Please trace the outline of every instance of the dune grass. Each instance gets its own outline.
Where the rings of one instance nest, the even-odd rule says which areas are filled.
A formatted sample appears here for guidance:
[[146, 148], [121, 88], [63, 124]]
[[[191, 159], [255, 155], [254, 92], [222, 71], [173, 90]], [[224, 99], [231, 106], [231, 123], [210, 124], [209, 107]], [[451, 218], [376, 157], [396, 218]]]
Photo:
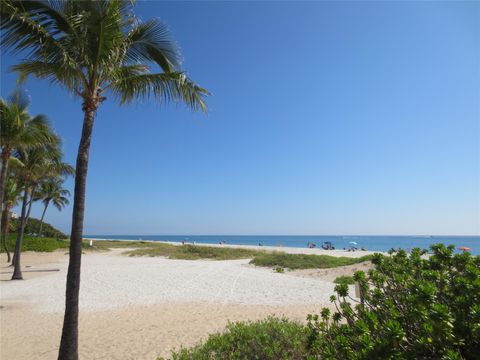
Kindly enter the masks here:
[[252, 258], [261, 252], [258, 251], [238, 248], [216, 247], [202, 246], [186, 245], [178, 246], [169, 244], [157, 243], [150, 243], [151, 246], [141, 248], [126, 252], [127, 255], [132, 256], [148, 256], [152, 257], [159, 256], [167, 257], [171, 259], [180, 259], [191, 260], [204, 259], [221, 260], [244, 259]]
[[287, 268], [291, 270], [317, 268], [331, 268], [359, 263], [371, 260], [373, 256], [372, 255], [368, 255], [357, 258], [343, 257], [337, 257], [325, 255], [290, 254], [279, 252], [275, 252], [273, 253], [262, 253], [258, 254], [252, 259], [251, 264], [258, 266]]
[[225, 260], [238, 259], [252, 259], [250, 263], [259, 266], [277, 268], [287, 268], [291, 270], [299, 269], [320, 268], [331, 268], [359, 263], [371, 260], [371, 255], [364, 256], [359, 258], [339, 257], [324, 255], [289, 254], [281, 252], [268, 252], [260, 250], [255, 250], [238, 248], [186, 245], [180, 246], [168, 244], [160, 243], [131, 242], [131, 245], [121, 244], [115, 244], [119, 242], [106, 242], [105, 246], [111, 246], [107, 243], [112, 243], [113, 247], [140, 247], [124, 254], [131, 256], [148, 256], [152, 257], [159, 256], [175, 259], [195, 260], [200, 259]]

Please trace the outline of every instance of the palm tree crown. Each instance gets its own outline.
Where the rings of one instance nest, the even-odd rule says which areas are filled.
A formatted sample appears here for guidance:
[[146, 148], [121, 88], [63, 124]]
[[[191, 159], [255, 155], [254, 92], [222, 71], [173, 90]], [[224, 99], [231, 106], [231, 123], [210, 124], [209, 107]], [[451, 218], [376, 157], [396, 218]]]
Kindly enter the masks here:
[[193, 109], [207, 109], [203, 97], [209, 93], [191, 81], [180, 69], [180, 55], [177, 45], [171, 38], [165, 25], [155, 19], [144, 22], [139, 21], [132, 13], [132, 1], [117, 0], [77, 1], [70, 0], [58, 1], [7, 1], [2, 2], [0, 9], [1, 21], [0, 29], [4, 32], [2, 45], [15, 51], [28, 51], [30, 57], [11, 68], [20, 73], [21, 79], [31, 75], [59, 84], [84, 100], [84, 107], [96, 109], [105, 98], [104, 96], [108, 91], [123, 104], [137, 99], [153, 96], [160, 100], [182, 101]]
[[9, 156], [13, 150], [28, 147], [40, 146], [45, 143], [52, 141], [49, 124], [48, 121], [44, 115], [38, 115], [32, 118], [28, 111], [30, 100], [25, 92], [21, 89], [17, 89], [6, 99], [0, 99], [0, 117], [1, 123], [0, 142], [2, 153], [7, 151]]
[[64, 207], [69, 204], [68, 196], [70, 196], [70, 192], [63, 188], [63, 179], [57, 178], [58, 179], [53, 179], [42, 184], [38, 194], [38, 199], [42, 201], [45, 206], [51, 203], [53, 205], [60, 211]]

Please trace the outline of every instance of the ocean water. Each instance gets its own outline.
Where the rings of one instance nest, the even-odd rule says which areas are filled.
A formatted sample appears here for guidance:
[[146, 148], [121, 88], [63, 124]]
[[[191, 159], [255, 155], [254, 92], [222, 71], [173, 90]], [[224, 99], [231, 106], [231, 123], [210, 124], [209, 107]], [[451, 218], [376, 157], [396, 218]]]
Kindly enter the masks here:
[[453, 244], [458, 251], [457, 247], [464, 246], [469, 247], [472, 254], [476, 255], [480, 255], [480, 236], [353, 236], [298, 236], [254, 235], [244, 236], [222, 235], [180, 235], [96, 235], [83, 235], [87, 238], [126, 240], [135, 240], [164, 241], [179, 242], [183, 241], [209, 244], [217, 244], [224, 240], [227, 244], [244, 245], [254, 245], [296, 247], [307, 247], [308, 242], [314, 243], [319, 247], [324, 241], [329, 241], [338, 249], [347, 248], [352, 245], [351, 242], [355, 242], [355, 247], [359, 248], [363, 247], [367, 250], [372, 251], [387, 251], [392, 248], [401, 248], [408, 250], [416, 247], [428, 249], [431, 244], [442, 243], [446, 245]]

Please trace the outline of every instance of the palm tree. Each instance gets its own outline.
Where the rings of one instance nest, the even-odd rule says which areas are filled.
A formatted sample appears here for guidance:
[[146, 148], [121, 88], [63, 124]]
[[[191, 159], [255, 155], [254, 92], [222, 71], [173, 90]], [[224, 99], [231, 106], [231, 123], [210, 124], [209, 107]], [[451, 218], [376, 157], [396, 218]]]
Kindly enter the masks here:
[[38, 231], [38, 236], [42, 236], [42, 229], [44, 217], [48, 207], [50, 203], [58, 209], [59, 212], [64, 207], [69, 204], [68, 196], [70, 196], [70, 192], [63, 188], [63, 184], [64, 180], [61, 178], [57, 178], [43, 183], [39, 192], [39, 197], [44, 205], [44, 210], [43, 210]]
[[2, 237], [2, 244], [5, 251], [7, 255], [7, 262], [11, 262], [11, 258], [9, 250], [6, 244], [6, 239], [8, 235], [9, 231], [10, 221], [10, 209], [18, 204], [20, 196], [20, 192], [16, 182], [13, 178], [8, 178], [5, 185], [4, 190], [4, 204]]
[[[11, 156], [14, 150], [29, 147], [41, 146], [44, 143], [52, 141], [49, 130], [49, 126], [46, 118], [42, 115], [31, 117], [28, 112], [28, 108], [30, 101], [25, 92], [21, 89], [17, 89], [6, 99], [0, 99], [0, 118], [1, 123], [0, 130], [1, 164], [2, 166], [0, 176], [0, 209], [3, 205], [5, 183], [7, 178], [8, 169]], [[0, 229], [2, 220], [0, 216]]]
[[16, 176], [18, 177], [23, 193], [21, 213], [16, 241], [13, 261], [14, 269], [12, 280], [19, 280], [23, 279], [21, 268], [21, 249], [25, 227], [28, 220], [30, 209], [26, 210], [32, 202], [37, 187], [39, 183], [60, 175], [64, 175], [73, 172], [73, 168], [61, 161], [63, 155], [60, 149], [60, 141], [57, 137], [57, 142], [53, 144], [46, 144], [42, 147], [38, 147], [27, 150], [16, 151], [16, 154], [22, 165], [16, 169]]
[[123, 104], [139, 99], [153, 97], [162, 102], [171, 101], [183, 102], [192, 109], [207, 110], [204, 99], [208, 92], [191, 81], [180, 69], [180, 52], [165, 26], [156, 19], [142, 22], [133, 15], [132, 1], [120, 0], [76, 1], [72, 0], [56, 1], [22, 1], [4, 0], [0, 6], [0, 28], [3, 32], [4, 46], [19, 51], [28, 51], [28, 58], [11, 68], [19, 73], [22, 80], [30, 75], [49, 80], [82, 99], [83, 127], [77, 157], [68, 272], [67, 277], [65, 314], [59, 353], [59, 359], [78, 359], [78, 308], [86, 182], [90, 144], [96, 111], [109, 93]]

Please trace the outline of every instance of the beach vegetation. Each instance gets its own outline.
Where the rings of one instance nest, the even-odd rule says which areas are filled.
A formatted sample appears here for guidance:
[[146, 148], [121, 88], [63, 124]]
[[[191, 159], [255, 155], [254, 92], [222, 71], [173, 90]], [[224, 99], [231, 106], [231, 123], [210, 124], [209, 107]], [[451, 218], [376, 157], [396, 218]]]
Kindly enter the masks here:
[[58, 359], [78, 359], [78, 307], [86, 183], [90, 146], [94, 122], [97, 111], [109, 94], [121, 104], [131, 103], [139, 99], [154, 98], [162, 103], [171, 101], [184, 103], [191, 109], [206, 110], [205, 97], [208, 92], [190, 80], [180, 66], [180, 52], [176, 43], [172, 39], [166, 26], [156, 19], [143, 22], [133, 14], [133, 2], [120, 0], [78, 1], [69, 0], [46, 2], [5, 0], [0, 3], [0, 28], [2, 32], [2, 46], [15, 52], [23, 52], [26, 56], [11, 69], [19, 73], [21, 82], [31, 75], [46, 80], [63, 88], [82, 102], [83, 126], [77, 155], [73, 209], [66, 296], [66, 308]]
[[274, 271], [278, 273], [284, 273], [285, 271], [283, 267], [277, 267], [273, 269], [275, 270]]
[[210, 335], [206, 341], [190, 349], [184, 348], [172, 354], [172, 360], [178, 360], [243, 359], [282, 360], [296, 360], [305, 359], [307, 355], [308, 333], [308, 329], [302, 324], [293, 321], [272, 317], [263, 320], [254, 322], [238, 322], [229, 324], [224, 332]]
[[252, 259], [251, 263], [257, 266], [274, 267], [278, 267], [287, 268], [291, 270], [301, 269], [322, 268], [331, 268], [359, 263], [369, 261], [372, 259], [373, 255], [368, 255], [356, 258], [346, 257], [338, 257], [326, 255], [300, 254], [291, 254], [280, 252], [260, 252]]
[[334, 283], [339, 284], [343, 284], [352, 285], [356, 282], [355, 281], [353, 276], [351, 276], [341, 275], [343, 276], [339, 276], [334, 279]]
[[[69, 241], [61, 239], [49, 237], [37, 237], [29, 235], [25, 235], [22, 242], [22, 246], [21, 251], [52, 252], [61, 249], [68, 249]], [[15, 245], [16, 241], [16, 235], [11, 235], [7, 236], [6, 241], [6, 245], [8, 249], [13, 249]], [[3, 248], [1, 252], [5, 251]]]
[[[42, 237], [54, 238], [59, 239], [68, 239], [67, 235], [61, 231], [50, 224], [43, 221], [42, 228]], [[24, 231], [26, 235], [34, 236], [38, 236], [38, 231], [40, 224], [40, 219], [30, 217], [27, 222], [25, 226], [25, 230]], [[20, 224], [20, 219], [16, 218], [14, 219], [10, 219], [9, 227], [9, 231], [13, 233], [17, 231]]]
[[361, 292], [359, 300], [351, 297], [347, 283], [339, 283], [332, 298], [336, 310], [332, 315], [328, 308], [324, 308], [320, 315], [310, 315], [308, 326], [310, 330], [309, 341], [311, 354], [316, 358], [329, 359], [477, 359], [480, 352], [480, 257], [468, 253], [454, 254], [454, 246], [445, 247], [439, 244], [431, 247], [432, 256], [426, 257], [426, 252], [416, 248], [409, 254], [402, 250], [387, 256], [376, 254], [372, 260], [374, 268], [365, 273], [361, 271], [355, 273], [354, 280], [358, 282]]
[[202, 259], [221, 260], [244, 259], [248, 259], [257, 255], [260, 251], [238, 248], [190, 245], [176, 245], [160, 243], [147, 243], [148, 245], [125, 253], [130, 256], [158, 256], [167, 257], [171, 259], [178, 259], [193, 260]]
[[[225, 260], [240, 259], [253, 259], [249, 262], [257, 266], [270, 267], [277, 272], [282, 272], [286, 269], [294, 270], [298, 269], [321, 268], [331, 268], [359, 263], [371, 260], [372, 255], [363, 256], [358, 258], [338, 257], [327, 255], [317, 255], [289, 254], [281, 252], [269, 252], [262, 250], [247, 249], [239, 247], [219, 247], [199, 245], [177, 245], [154, 242], [146, 242], [139, 248], [128, 251], [124, 254], [131, 256], [148, 256], [152, 257], [159, 256], [175, 259], [195, 260], [200, 259]], [[139, 244], [139, 242], [119, 241], [113, 241], [102, 243], [102, 241], [97, 241], [98, 246], [107, 247], [137, 247], [133, 244]]]

